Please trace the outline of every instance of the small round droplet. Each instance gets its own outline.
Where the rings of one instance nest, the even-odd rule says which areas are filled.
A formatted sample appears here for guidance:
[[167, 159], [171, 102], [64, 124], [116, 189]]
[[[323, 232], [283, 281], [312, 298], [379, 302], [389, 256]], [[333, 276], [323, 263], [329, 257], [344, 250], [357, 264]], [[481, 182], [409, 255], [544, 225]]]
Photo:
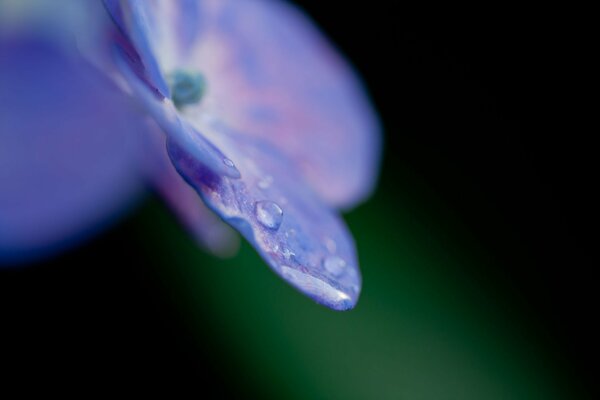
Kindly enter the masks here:
[[255, 214], [257, 219], [259, 223], [265, 227], [270, 229], [277, 230], [280, 226], [282, 222], [283, 216], [283, 212], [280, 206], [275, 203], [271, 201], [258, 201], [255, 206]]
[[263, 190], [268, 189], [271, 185], [273, 181], [273, 177], [269, 175], [268, 175], [258, 181], [258, 187]]
[[286, 232], [285, 233], [285, 237], [287, 238], [294, 237], [296, 235], [296, 231], [295, 229], [291, 229]]
[[228, 159], [229, 158], [225, 158], [224, 157], [223, 162], [227, 167], [234, 168], [235, 166], [232, 160]]
[[323, 261], [323, 266], [327, 271], [335, 276], [341, 275], [344, 270], [346, 266], [345, 260], [338, 256], [327, 256]]
[[287, 259], [289, 260], [291, 257], [297, 255], [294, 252], [287, 248], [284, 248], [282, 252], [282, 253], [286, 260]]
[[337, 245], [335, 241], [332, 239], [328, 237], [326, 237], [324, 242], [327, 249], [330, 253], [335, 253], [337, 249]]

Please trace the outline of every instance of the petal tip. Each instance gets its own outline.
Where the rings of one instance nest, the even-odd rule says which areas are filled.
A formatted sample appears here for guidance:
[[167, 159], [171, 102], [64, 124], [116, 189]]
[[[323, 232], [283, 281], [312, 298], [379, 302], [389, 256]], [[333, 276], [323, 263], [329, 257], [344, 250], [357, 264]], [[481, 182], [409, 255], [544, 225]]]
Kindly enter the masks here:
[[358, 299], [358, 290], [346, 291], [333, 286], [330, 283], [297, 269], [285, 265], [280, 267], [280, 273], [283, 278], [293, 286], [303, 293], [314, 300], [318, 303], [337, 311], [345, 311], [354, 308]]

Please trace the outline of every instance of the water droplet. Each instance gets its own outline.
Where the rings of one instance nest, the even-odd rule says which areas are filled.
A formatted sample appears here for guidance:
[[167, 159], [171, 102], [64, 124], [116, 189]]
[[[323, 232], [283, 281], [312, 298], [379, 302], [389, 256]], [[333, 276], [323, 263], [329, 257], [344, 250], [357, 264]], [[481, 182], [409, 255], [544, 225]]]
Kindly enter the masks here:
[[283, 248], [285, 249], [282, 252], [283, 256], [287, 259], [289, 260], [291, 257], [297, 255], [294, 252], [287, 248]]
[[323, 261], [323, 266], [327, 271], [335, 276], [341, 275], [344, 270], [346, 266], [346, 262], [341, 257], [337, 256], [327, 256]]
[[224, 157], [223, 162], [227, 167], [234, 168], [235, 166], [232, 160], [228, 159], [229, 158], [225, 158]]
[[257, 219], [259, 223], [267, 228], [277, 230], [280, 226], [282, 222], [283, 216], [283, 212], [280, 206], [275, 203], [271, 201], [258, 201], [255, 206], [255, 214]]
[[296, 233], [295, 229], [291, 229], [286, 232], [285, 233], [285, 237], [288, 238], [293, 237], [297, 234]]
[[263, 190], [269, 188], [273, 181], [273, 177], [269, 175], [268, 175], [258, 181], [258, 187]]
[[331, 254], [335, 253], [337, 249], [337, 245], [335, 241], [332, 239], [328, 237], [326, 237], [324, 242], [327, 249]]

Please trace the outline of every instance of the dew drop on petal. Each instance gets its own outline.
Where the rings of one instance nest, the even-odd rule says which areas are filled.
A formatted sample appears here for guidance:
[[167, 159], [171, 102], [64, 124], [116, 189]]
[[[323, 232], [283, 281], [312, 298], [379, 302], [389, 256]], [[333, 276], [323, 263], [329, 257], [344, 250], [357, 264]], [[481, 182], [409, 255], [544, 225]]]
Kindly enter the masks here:
[[288, 238], [293, 237], [297, 234], [296, 233], [295, 229], [291, 229], [286, 232], [285, 233], [285, 237]]
[[291, 257], [297, 255], [294, 252], [287, 248], [284, 248], [283, 252], [281, 253], [283, 254], [285, 258], [289, 260]]
[[235, 166], [232, 160], [228, 159], [229, 158], [225, 158], [224, 157], [223, 162], [226, 166], [231, 168], [235, 167]]
[[327, 256], [323, 261], [323, 266], [327, 271], [335, 276], [339, 276], [343, 273], [346, 266], [345, 260], [338, 256]]
[[335, 253], [337, 249], [337, 245], [335, 241], [333, 239], [329, 238], [325, 238], [325, 245], [327, 249], [330, 253]]
[[283, 211], [279, 205], [274, 202], [270, 201], [258, 201], [255, 206], [255, 214], [257, 219], [259, 223], [265, 227], [270, 229], [277, 230], [280, 226], [282, 222], [283, 216]]
[[271, 185], [273, 181], [273, 177], [269, 175], [268, 175], [258, 181], [258, 187], [263, 190], [268, 189]]

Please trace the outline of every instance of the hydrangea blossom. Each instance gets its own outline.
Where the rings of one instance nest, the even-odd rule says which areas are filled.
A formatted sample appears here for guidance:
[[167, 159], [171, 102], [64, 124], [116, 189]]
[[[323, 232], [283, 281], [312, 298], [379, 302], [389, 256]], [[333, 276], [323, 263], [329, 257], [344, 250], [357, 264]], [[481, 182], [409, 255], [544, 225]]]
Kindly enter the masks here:
[[156, 189], [200, 242], [214, 252], [226, 252], [233, 237], [223, 221], [240, 232], [278, 275], [319, 303], [338, 310], [351, 309], [359, 298], [361, 279], [353, 240], [336, 210], [353, 207], [372, 191], [376, 177], [380, 146], [378, 122], [356, 75], [300, 10], [279, 0], [107, 0], [95, 2], [26, 0], [4, 2], [1, 10], [0, 53], [0, 258], [13, 261], [50, 253], [91, 232], [136, 202], [146, 184]]

